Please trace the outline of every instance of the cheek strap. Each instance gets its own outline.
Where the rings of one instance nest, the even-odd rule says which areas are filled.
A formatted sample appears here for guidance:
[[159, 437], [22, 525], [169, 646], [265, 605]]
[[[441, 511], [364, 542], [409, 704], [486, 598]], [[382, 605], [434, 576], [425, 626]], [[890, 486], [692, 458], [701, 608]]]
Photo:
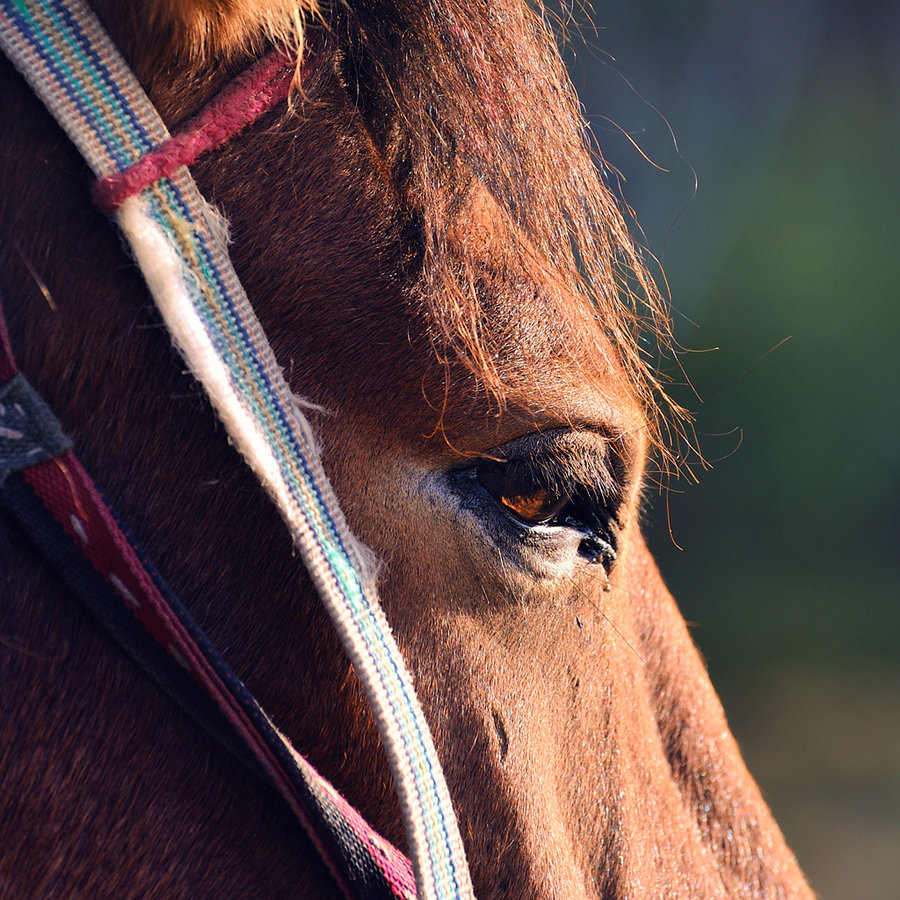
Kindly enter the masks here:
[[[113, 216], [126, 237], [174, 343], [207, 394], [233, 442], [276, 504], [368, 697], [390, 763], [407, 832], [419, 900], [473, 900], [473, 891], [460, 832], [434, 743], [408, 671], [379, 602], [374, 576], [346, 521], [324, 471], [312, 431], [286, 381], [229, 258], [218, 219], [198, 191], [185, 165], [177, 165], [171, 173], [120, 201]], [[125, 172], [170, 143], [171, 135], [147, 96], [95, 16], [80, 0], [0, 0], [0, 45], [69, 136], [99, 179]], [[231, 128], [223, 117], [211, 112], [207, 132], [212, 143]], [[166, 167], [182, 157], [172, 152], [163, 154]], [[251, 92], [266, 81], [247, 76]], [[287, 70], [281, 90], [289, 90]], [[238, 130], [242, 115], [234, 116]]]

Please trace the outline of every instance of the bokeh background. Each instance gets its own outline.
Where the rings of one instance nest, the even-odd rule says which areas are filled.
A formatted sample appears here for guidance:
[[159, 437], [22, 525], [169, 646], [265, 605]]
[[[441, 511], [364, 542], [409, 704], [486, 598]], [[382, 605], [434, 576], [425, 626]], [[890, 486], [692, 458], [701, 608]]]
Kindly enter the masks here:
[[695, 467], [700, 484], [677, 481], [651, 499], [649, 540], [704, 654], [746, 758], [811, 882], [823, 898], [900, 899], [900, 346], [900, 1], [827, 0], [604, 0], [589, 13], [594, 25], [571, 37], [566, 58], [597, 140], [669, 283], [683, 365], [694, 389], [674, 368], [672, 393], [695, 413], [700, 446], [712, 468]]

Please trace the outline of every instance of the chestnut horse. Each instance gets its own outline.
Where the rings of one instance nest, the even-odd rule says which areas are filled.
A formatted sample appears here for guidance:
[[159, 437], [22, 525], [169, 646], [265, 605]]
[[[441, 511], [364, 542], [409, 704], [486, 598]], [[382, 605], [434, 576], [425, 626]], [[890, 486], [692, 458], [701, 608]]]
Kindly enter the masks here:
[[[192, 168], [200, 189], [228, 217], [235, 264], [294, 392], [307, 401], [326, 469], [352, 528], [377, 559], [379, 591], [436, 741], [463, 837], [478, 898], [811, 897], [811, 893], [743, 762], [696, 650], [640, 536], [641, 491], [648, 458], [665, 453], [663, 401], [639, 345], [642, 327], [666, 331], [657, 294], [588, 150], [577, 105], [544, 17], [524, 0], [349, 0], [317, 9], [311, 0], [94, 0], [92, 5], [170, 126], [191, 115], [274, 40], [298, 47], [318, 29], [329, 47], [291, 99]], [[390, 841], [406, 841], [388, 765], [362, 691], [273, 508], [226, 439], [176, 356], [119, 237], [91, 202], [89, 171], [6, 60], [0, 62], [3, 129], [0, 151], [0, 283], [19, 366], [60, 418], [86, 466], [173, 586], [285, 734]], [[107, 637], [17, 529], [4, 519], [0, 669], [2, 688], [0, 897], [334, 897], [338, 889], [279, 799], [169, 701]]]

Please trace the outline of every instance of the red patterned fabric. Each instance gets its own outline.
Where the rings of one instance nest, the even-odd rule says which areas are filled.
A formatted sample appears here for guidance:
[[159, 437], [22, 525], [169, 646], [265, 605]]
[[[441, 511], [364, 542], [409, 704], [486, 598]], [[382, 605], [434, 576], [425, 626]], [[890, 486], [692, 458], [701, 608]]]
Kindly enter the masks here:
[[[229, 84], [196, 116], [185, 123], [174, 136], [126, 170], [98, 179], [93, 188], [94, 203], [105, 212], [112, 213], [128, 198], [139, 193], [155, 181], [171, 175], [182, 165], [190, 165], [201, 155], [224, 144], [277, 104], [287, 99], [296, 70], [294, 56], [282, 49], [269, 54]], [[315, 61], [315, 54], [308, 54], [301, 69], [301, 79]]]

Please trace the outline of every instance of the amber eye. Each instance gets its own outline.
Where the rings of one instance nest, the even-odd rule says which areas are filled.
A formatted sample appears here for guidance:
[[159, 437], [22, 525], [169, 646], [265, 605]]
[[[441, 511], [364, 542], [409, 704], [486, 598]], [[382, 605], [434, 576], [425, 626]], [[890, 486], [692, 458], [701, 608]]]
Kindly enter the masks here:
[[500, 503], [525, 523], [535, 525], [545, 523], [557, 516], [571, 500], [567, 492], [562, 494], [539, 482], [530, 466], [520, 462], [505, 462], [484, 461], [476, 467], [477, 476], [480, 482], [494, 497]]

